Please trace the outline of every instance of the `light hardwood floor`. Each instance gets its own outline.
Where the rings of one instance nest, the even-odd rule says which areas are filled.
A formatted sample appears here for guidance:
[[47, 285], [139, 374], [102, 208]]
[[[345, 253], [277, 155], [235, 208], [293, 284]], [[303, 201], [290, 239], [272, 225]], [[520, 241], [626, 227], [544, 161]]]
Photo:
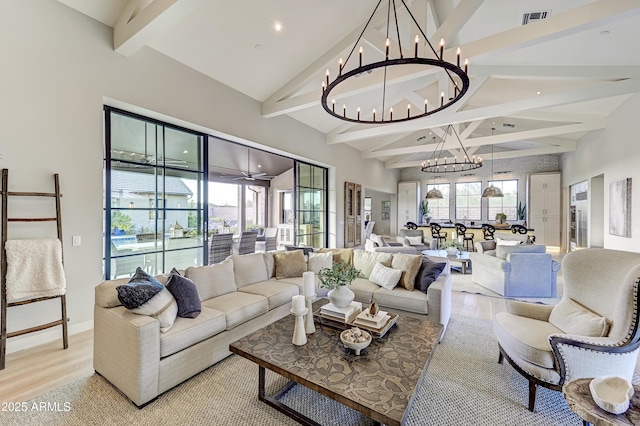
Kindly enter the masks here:
[[[44, 344], [36, 347], [14, 353], [8, 355], [5, 369], [0, 371], [0, 402], [20, 402], [27, 401], [73, 381], [79, 378], [93, 373], [92, 362], [93, 331], [87, 331], [70, 336], [69, 346], [68, 350], [63, 350], [61, 340]], [[505, 310], [505, 303], [503, 299], [487, 297], [480, 295], [464, 293], [453, 291], [452, 296], [452, 310], [454, 314], [490, 320], [497, 313]]]

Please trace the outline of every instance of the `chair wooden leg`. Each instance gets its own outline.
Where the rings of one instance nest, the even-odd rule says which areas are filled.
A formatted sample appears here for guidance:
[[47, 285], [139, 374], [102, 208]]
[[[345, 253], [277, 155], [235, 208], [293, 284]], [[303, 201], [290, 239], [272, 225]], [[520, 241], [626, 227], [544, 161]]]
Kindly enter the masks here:
[[537, 388], [535, 383], [533, 381], [529, 381], [529, 403], [528, 405], [529, 411], [534, 412], [536, 393]]
[[502, 364], [504, 359], [503, 353], [500, 351], [499, 350], [499, 354], [498, 363], [501, 364]]

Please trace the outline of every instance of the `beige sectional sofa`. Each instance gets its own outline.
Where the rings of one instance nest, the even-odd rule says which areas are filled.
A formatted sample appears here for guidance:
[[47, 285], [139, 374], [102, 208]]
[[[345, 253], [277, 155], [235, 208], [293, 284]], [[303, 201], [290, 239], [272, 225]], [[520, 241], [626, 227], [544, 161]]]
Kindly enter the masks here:
[[[166, 332], [161, 332], [159, 320], [152, 316], [137, 314], [121, 305], [116, 287], [127, 283], [128, 279], [103, 281], [95, 289], [94, 324], [94, 369], [140, 407], [152, 401], [159, 395], [231, 354], [228, 348], [229, 344], [267, 324], [289, 315], [292, 295], [302, 294], [303, 279], [301, 274], [309, 269], [318, 272], [321, 267], [339, 259], [351, 261], [370, 272], [371, 264], [380, 261], [387, 264], [394, 254], [382, 253], [369, 253], [362, 250], [340, 249], [333, 251], [324, 248], [325, 253], [311, 254], [306, 258], [301, 251], [257, 253], [246, 255], [233, 255], [221, 263], [209, 266], [188, 268], [183, 274], [195, 283], [202, 308], [197, 318], [177, 318]], [[447, 266], [425, 293], [398, 287], [388, 290], [370, 282], [367, 277], [359, 278], [351, 285], [358, 301], [367, 303], [373, 298], [382, 307], [396, 311], [420, 315], [447, 326], [451, 309], [451, 286], [449, 263], [441, 259]], [[327, 289], [315, 287], [319, 297], [326, 295]], [[158, 276], [162, 283], [167, 277]]]

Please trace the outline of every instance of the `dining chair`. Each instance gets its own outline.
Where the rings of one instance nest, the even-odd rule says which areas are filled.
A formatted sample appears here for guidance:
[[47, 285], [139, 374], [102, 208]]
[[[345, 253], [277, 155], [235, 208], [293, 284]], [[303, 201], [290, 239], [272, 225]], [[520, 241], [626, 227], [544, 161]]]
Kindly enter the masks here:
[[241, 233], [239, 241], [237, 247], [237, 252], [234, 248], [234, 254], [248, 254], [255, 253], [256, 249], [256, 245], [257, 233], [256, 231], [245, 231]]
[[215, 234], [211, 235], [210, 239], [209, 248], [209, 264], [219, 263], [226, 259], [230, 255], [233, 241], [233, 234], [229, 233], [223, 234]]
[[265, 228], [264, 233], [264, 241], [256, 241], [256, 251], [264, 252], [273, 251], [277, 250], [277, 246], [278, 230], [277, 228]]

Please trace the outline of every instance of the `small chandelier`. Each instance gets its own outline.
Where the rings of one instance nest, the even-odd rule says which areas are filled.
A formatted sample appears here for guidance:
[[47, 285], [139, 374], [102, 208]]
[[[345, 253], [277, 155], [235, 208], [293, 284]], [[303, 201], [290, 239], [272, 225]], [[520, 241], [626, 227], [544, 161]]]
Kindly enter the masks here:
[[[482, 158], [474, 156], [470, 158], [459, 137], [452, 124], [450, 124], [441, 138], [432, 154], [431, 158], [422, 162], [422, 172], [444, 173], [457, 172], [472, 170], [482, 167]], [[448, 158], [442, 154], [446, 138], [450, 130], [456, 137], [460, 146], [462, 154], [462, 157], [459, 161], [456, 155]]]
[[[321, 104], [328, 113], [339, 119], [350, 122], [366, 124], [375, 124], [401, 122], [429, 116], [447, 108], [459, 101], [469, 88], [468, 67], [468, 58], [464, 64], [464, 71], [460, 65], [460, 48], [457, 49], [456, 64], [443, 60], [444, 38], [440, 42], [439, 56], [429, 41], [426, 35], [409, 9], [404, 0], [400, 0], [421, 35], [416, 35], [414, 41], [414, 51], [412, 57], [404, 56], [402, 48], [401, 31], [398, 25], [398, 19], [396, 7], [396, 0], [388, 0], [386, 34], [385, 59], [381, 61], [363, 64], [363, 46], [359, 43], [383, 0], [379, 0], [374, 10], [350, 52], [345, 62], [340, 58], [337, 78], [330, 82], [330, 72], [327, 68], [326, 81], [322, 81], [322, 93]], [[446, 72], [453, 96], [441, 91], [439, 100], [428, 101], [425, 97], [424, 106], [407, 104], [406, 114], [398, 110], [394, 116], [393, 106], [386, 105], [388, 68], [402, 65], [417, 66], [429, 69], [440, 68]], [[340, 84], [351, 78], [355, 78], [372, 72], [377, 69], [383, 69], [383, 76], [379, 96], [375, 105], [380, 107], [378, 115], [374, 106], [370, 117], [367, 113], [361, 112], [360, 106], [347, 105], [346, 101], [342, 102], [342, 109], [336, 110], [336, 98], [329, 96]], [[390, 32], [393, 28], [395, 23], [395, 35], [400, 58], [389, 58], [390, 43]], [[419, 57], [419, 45], [421, 37], [427, 44], [434, 57]], [[349, 61], [354, 56], [355, 48], [359, 47], [358, 53], [359, 59], [358, 66], [347, 71]], [[416, 92], [412, 90], [411, 95], [415, 98]], [[390, 14], [393, 13], [393, 22]]]
[[[504, 195], [500, 188], [496, 187], [492, 184], [485, 188], [482, 194], [482, 198], [493, 198], [504, 197]], [[491, 148], [491, 176], [493, 179], [493, 162], [494, 164], [493, 155], [493, 150], [494, 148], [492, 143]], [[492, 136], [493, 136], [495, 128], [492, 128]]]

